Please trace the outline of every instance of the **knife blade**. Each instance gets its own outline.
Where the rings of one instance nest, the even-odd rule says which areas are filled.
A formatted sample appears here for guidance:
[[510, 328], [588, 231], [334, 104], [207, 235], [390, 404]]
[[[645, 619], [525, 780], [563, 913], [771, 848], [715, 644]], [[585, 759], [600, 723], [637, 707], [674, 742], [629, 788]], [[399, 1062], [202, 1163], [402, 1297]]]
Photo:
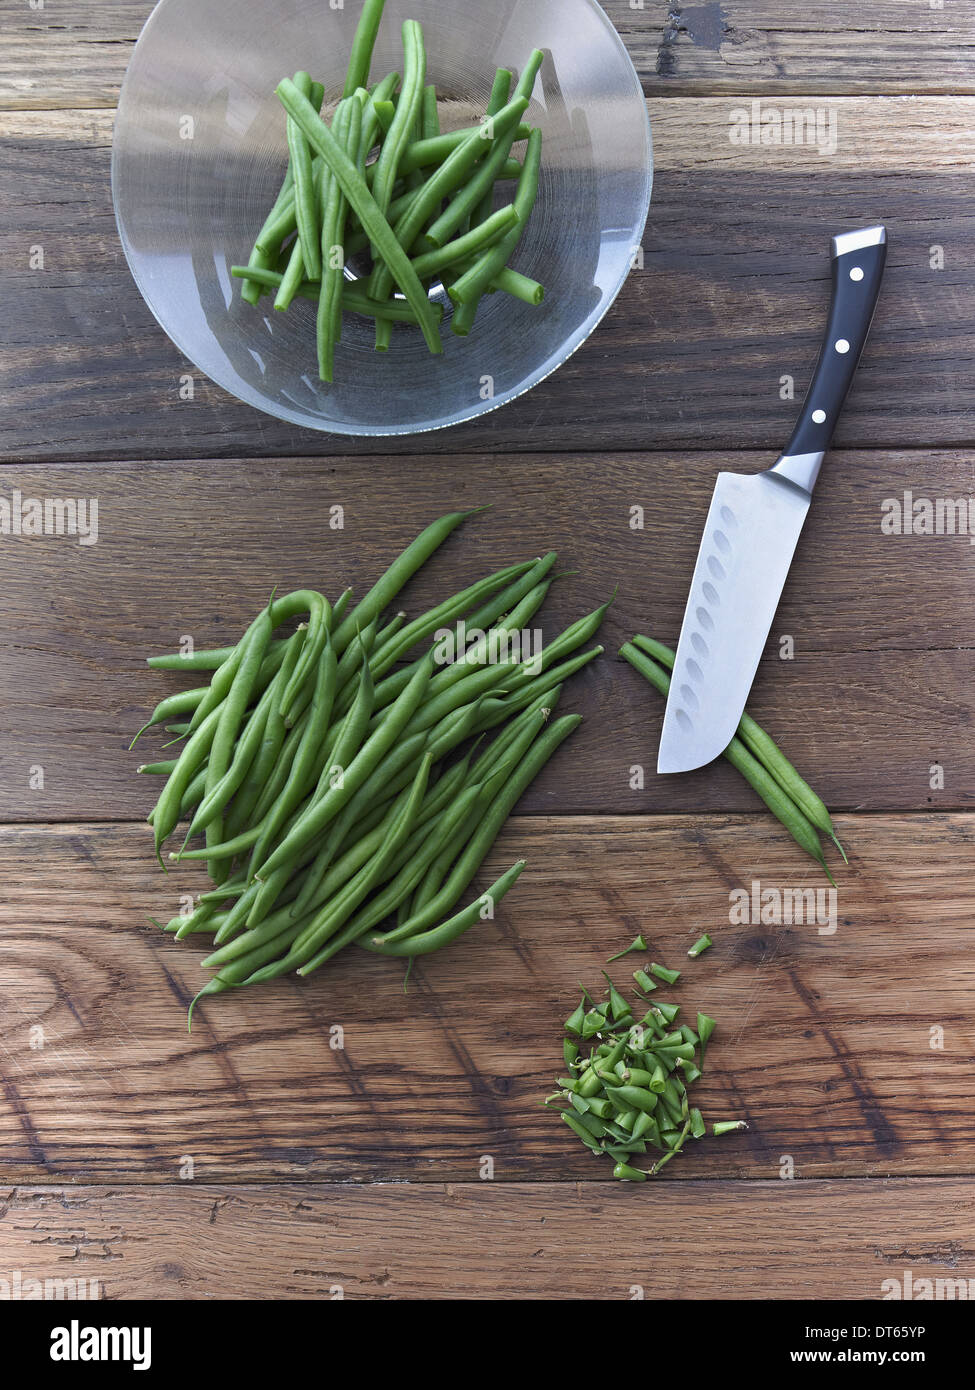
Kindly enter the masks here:
[[835, 236], [832, 240], [832, 298], [823, 348], [791, 442], [772, 468], [756, 475], [718, 474], [687, 602], [666, 710], [658, 761], [658, 773], [673, 774], [704, 766], [723, 753], [734, 736], [742, 716], [796, 550], [819, 474], [869, 335], [886, 264], [887, 236], [883, 225]]

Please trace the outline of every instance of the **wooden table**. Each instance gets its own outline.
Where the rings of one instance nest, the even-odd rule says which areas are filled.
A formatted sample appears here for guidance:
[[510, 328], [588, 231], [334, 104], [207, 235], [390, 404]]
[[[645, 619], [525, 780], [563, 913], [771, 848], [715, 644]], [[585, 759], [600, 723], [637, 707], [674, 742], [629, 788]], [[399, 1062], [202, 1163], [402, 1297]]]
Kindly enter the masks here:
[[[116, 93], [149, 0], [0, 0], [2, 495], [99, 498], [99, 543], [0, 536], [3, 653], [0, 755], [0, 1273], [98, 1279], [104, 1297], [683, 1297], [879, 1297], [884, 1279], [975, 1277], [973, 1054], [975, 552], [969, 535], [883, 535], [885, 498], [967, 499], [974, 489], [975, 3], [890, 0], [607, 4], [640, 70], [655, 130], [656, 178], [644, 262], [589, 345], [531, 395], [467, 428], [381, 446], [297, 431], [231, 400], [188, 365], [154, 323], [127, 272], [112, 219], [108, 161]], [[161, 879], [142, 823], [149, 801], [126, 736], [171, 682], [145, 669], [144, 655], [189, 633], [229, 641], [273, 587], [362, 585], [432, 515], [490, 501], [495, 513], [458, 536], [408, 595], [409, 607], [511, 559], [554, 546], [577, 576], [552, 591], [547, 631], [622, 588], [606, 627], [608, 653], [563, 698], [588, 717], [572, 748], [540, 780], [490, 858], [497, 868], [526, 853], [532, 867], [495, 922], [416, 970], [407, 997], [392, 963], [356, 954], [303, 986], [292, 979], [202, 1008], [189, 1038], [184, 1013], [199, 976], [199, 950], [160, 936], [146, 918], [171, 912], [196, 878]], [[729, 895], [740, 886], [817, 887], [823, 884], [728, 766], [671, 781], [653, 776], [660, 703], [612, 653], [635, 630], [674, 638], [716, 469], [767, 467], [787, 433], [814, 362], [828, 299], [828, 235], [881, 219], [891, 231], [889, 274], [876, 326], [755, 685], [753, 708], [832, 806], [852, 863], [839, 876], [838, 929], [732, 922]], [[747, 1117], [748, 1134], [700, 1144], [650, 1189], [619, 1186], [536, 1103], [559, 1066], [559, 1023], [611, 953], [642, 931], [657, 959], [675, 963], [702, 929], [716, 946], [686, 970], [679, 997], [721, 1020], [703, 1093], [711, 1114]], [[838, 148], [732, 145], [731, 113], [754, 102], [836, 113]], [[343, 533], [320, 525], [332, 503], [347, 510]]]

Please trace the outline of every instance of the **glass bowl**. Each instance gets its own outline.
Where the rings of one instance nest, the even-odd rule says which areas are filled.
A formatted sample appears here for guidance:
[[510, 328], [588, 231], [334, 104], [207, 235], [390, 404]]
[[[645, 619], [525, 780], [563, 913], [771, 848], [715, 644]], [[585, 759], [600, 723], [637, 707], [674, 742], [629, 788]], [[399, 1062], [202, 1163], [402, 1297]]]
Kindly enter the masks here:
[[[352, 435], [402, 435], [444, 427], [477, 417], [521, 395], [558, 368], [591, 334], [621, 289], [644, 229], [652, 184], [652, 142], [641, 85], [620, 38], [595, 0], [388, 0], [373, 63], [373, 79], [402, 67], [401, 24], [408, 17], [423, 23], [428, 55], [428, 80], [437, 84], [443, 129], [473, 123], [483, 113], [497, 66], [520, 69], [534, 47], [547, 54], [526, 120], [544, 131], [542, 175], [538, 203], [512, 266], [546, 285], [545, 303], [534, 308], [500, 292], [485, 298], [469, 338], [453, 335], [444, 319], [444, 357], [431, 357], [417, 329], [397, 325], [389, 353], [376, 354], [372, 322], [347, 315], [332, 387], [317, 380], [314, 304], [297, 300], [287, 313], [276, 313], [266, 297], [257, 308], [244, 303], [228, 268], [247, 261], [253, 240], [278, 192], [287, 158], [284, 112], [273, 90], [282, 77], [304, 68], [325, 85], [327, 104], [340, 97], [361, 0], [334, 9], [324, 0], [160, 0], [136, 46], [122, 89], [114, 132], [111, 182], [120, 237], [135, 281], [159, 323], [185, 356], [229, 393], [265, 412], [303, 427]], [[441, 287], [430, 294], [450, 308]]]

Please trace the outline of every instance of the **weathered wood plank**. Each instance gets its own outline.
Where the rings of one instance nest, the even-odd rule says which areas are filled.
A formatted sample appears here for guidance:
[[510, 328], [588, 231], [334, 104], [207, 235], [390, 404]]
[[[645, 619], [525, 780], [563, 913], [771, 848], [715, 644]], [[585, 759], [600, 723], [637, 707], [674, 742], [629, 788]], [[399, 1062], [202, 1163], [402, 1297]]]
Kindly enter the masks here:
[[[98, 497], [98, 544], [81, 546], [74, 537], [0, 536], [0, 643], [9, 657], [0, 668], [0, 819], [17, 820], [142, 818], [156, 793], [134, 770], [155, 758], [164, 738], [153, 734], [131, 754], [126, 744], [159, 698], [184, 686], [181, 677], [146, 670], [146, 655], [176, 648], [185, 633], [203, 647], [235, 641], [272, 591], [315, 586], [335, 596], [350, 583], [361, 595], [405, 544], [435, 517], [454, 508], [493, 503], [493, 513], [464, 527], [402, 597], [414, 616], [499, 566], [555, 549], [573, 576], [557, 582], [540, 617], [549, 637], [621, 589], [600, 636], [608, 654], [567, 686], [563, 704], [588, 716], [572, 747], [550, 766], [526, 802], [528, 810], [560, 813], [754, 809], [755, 797], [728, 765], [676, 779], [654, 776], [662, 701], [614, 653], [636, 631], [675, 642], [715, 475], [722, 466], [753, 472], [768, 462], [761, 455], [640, 455], [620, 457], [510, 456], [494, 459], [486, 471], [476, 458], [258, 462], [7, 468], [0, 476], [0, 500]], [[908, 491], [934, 498], [966, 498], [971, 492], [971, 454], [835, 454], [816, 499], [756, 685], [752, 708], [835, 809], [967, 809], [975, 779], [970, 692], [975, 678], [970, 622], [975, 553], [970, 536], [887, 536], [881, 533], [882, 502]], [[646, 768], [646, 788], [630, 790], [633, 765]], [[344, 507], [344, 530], [330, 529], [330, 507]], [[945, 768], [945, 789], [931, 790], [934, 763]], [[795, 660], [780, 659], [782, 637], [794, 638]], [[644, 530], [631, 529], [632, 508], [644, 508]]]
[[[666, 1201], [653, 1202], [653, 1239], [647, 1237], [647, 1191], [599, 1185], [469, 1183], [446, 1186], [355, 1189], [322, 1185], [225, 1187], [189, 1182], [163, 1189], [25, 1188], [0, 1193], [0, 1246], [4, 1271], [19, 1270], [22, 1278], [96, 1281], [102, 1299], [581, 1299], [860, 1299], [880, 1299], [891, 1279], [903, 1289], [906, 1269], [917, 1280], [961, 1281], [964, 1291], [975, 1276], [971, 1181], [945, 1178], [868, 1182], [713, 1182], [669, 1187]], [[593, 1259], [593, 1232], [612, 1230], [612, 1258]]]
[[975, 7], [968, 1], [921, 0], [917, 5], [897, 0], [860, 0], [854, 5], [815, 0], [808, 4], [783, 4], [768, 0], [723, 0], [719, 3], [668, 4], [662, 26], [650, 0], [607, 0], [604, 6], [628, 47], [649, 95], [721, 92], [810, 93], [972, 92], [975, 79]]
[[[776, 93], [913, 93], [970, 92], [975, 90], [975, 10], [970, 0], [906, 3], [901, 0], [860, 0], [853, 12], [827, 0], [797, 6], [750, 0], [684, 5], [658, 0], [606, 0], [604, 8], [620, 33], [649, 95], [734, 91]], [[72, 0], [70, 7], [58, 0], [0, 0], [4, 42], [0, 51], [0, 108], [114, 107], [132, 46], [153, 6], [152, 0]]]
[[[753, 447], [778, 451], [790, 434], [797, 404], [781, 395], [786, 376], [800, 398], [812, 373], [826, 319], [829, 234], [883, 218], [892, 232], [890, 269], [871, 343], [838, 433], [838, 443], [869, 448], [966, 444], [971, 441], [975, 339], [968, 308], [973, 291], [975, 230], [970, 193], [975, 100], [954, 98], [837, 100], [838, 144], [835, 156], [821, 155], [815, 147], [732, 145], [730, 118], [743, 99], [653, 102], [658, 170], [643, 270], [634, 273], [595, 337], [554, 376], [523, 398], [479, 421], [424, 438], [431, 452], [530, 450], [612, 449]], [[0, 197], [6, 213], [0, 236], [0, 284], [6, 311], [0, 370], [6, 407], [0, 425], [0, 459], [169, 457], [410, 452], [410, 439], [362, 442], [292, 428], [234, 401], [185, 362], [154, 321], [128, 274], [115, 229], [109, 190], [110, 116], [33, 112], [0, 117]], [[180, 400], [180, 377], [195, 374], [194, 400]], [[45, 269], [30, 269], [31, 247], [43, 247]]]
[[[973, 1173], [975, 1146], [970, 1122], [972, 857], [975, 817], [841, 817], [838, 830], [851, 850], [851, 869], [841, 872], [835, 934], [821, 934], [817, 925], [732, 924], [730, 891], [759, 879], [767, 887], [822, 887], [824, 879], [805, 869], [784, 833], [764, 819], [517, 820], [506, 829], [484, 871], [484, 884], [521, 854], [530, 867], [497, 916], [453, 949], [418, 965], [405, 996], [400, 965], [353, 950], [316, 976], [203, 1002], [187, 1038], [185, 1008], [201, 981], [200, 946], [161, 937], [145, 920], [177, 907], [177, 893], [202, 881], [189, 872], [162, 879], [143, 827], [5, 827], [0, 834], [0, 1076], [0, 1180], [175, 1181], [188, 1156], [201, 1183], [260, 1179], [477, 1181], [486, 1154], [498, 1181], [612, 1179], [538, 1102], [561, 1067], [560, 1024], [576, 1002], [575, 981], [595, 985], [606, 958], [642, 930], [656, 959], [686, 969], [670, 996], [692, 1017], [699, 1008], [720, 1020], [699, 1093], [708, 1118], [746, 1117], [750, 1132], [704, 1143], [665, 1170], [669, 1178], [777, 1177], [787, 1155], [799, 1177]], [[714, 948], [693, 964], [683, 954], [703, 928], [714, 937]], [[619, 983], [629, 980], [630, 960], [614, 966]]]

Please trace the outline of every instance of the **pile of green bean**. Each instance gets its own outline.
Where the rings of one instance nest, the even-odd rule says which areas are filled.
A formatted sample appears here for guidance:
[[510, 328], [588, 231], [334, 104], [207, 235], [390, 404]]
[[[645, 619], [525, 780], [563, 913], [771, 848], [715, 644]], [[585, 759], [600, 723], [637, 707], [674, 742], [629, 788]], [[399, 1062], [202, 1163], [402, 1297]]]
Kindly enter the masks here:
[[[696, 1028], [676, 1024], [681, 1006], [655, 1001], [639, 1019], [606, 973], [608, 999], [598, 1005], [585, 989], [580, 1004], [564, 1023], [563, 1059], [570, 1075], [557, 1079], [558, 1090], [546, 1098], [544, 1105], [558, 1108], [563, 1120], [594, 1155], [613, 1158], [615, 1178], [639, 1182], [655, 1175], [682, 1150], [689, 1137], [701, 1139], [708, 1131], [700, 1109], [690, 1106], [689, 1089], [703, 1073], [706, 1048], [716, 1026], [713, 1019], [699, 1011]], [[632, 975], [642, 993], [641, 1008], [658, 983], [675, 984], [681, 973], [653, 963], [648, 971], [636, 970]], [[712, 1134], [720, 1135], [748, 1128], [744, 1121], [723, 1121], [712, 1124]], [[661, 1154], [648, 1170], [634, 1166], [631, 1160], [647, 1153], [648, 1146]], [[592, 1044], [587, 1055], [581, 1049], [586, 1041]]]
[[[844, 861], [848, 862], [846, 854], [838, 839], [827, 807], [786, 758], [770, 737], [747, 712], [743, 715], [736, 736], [722, 755], [736, 768], [805, 852], [821, 865], [832, 883], [833, 879], [825, 859], [820, 834], [828, 837], [836, 846]], [[665, 698], [670, 690], [670, 677], [676, 658], [673, 650], [652, 639], [637, 635], [620, 649], [620, 654]]]
[[[576, 714], [553, 719], [564, 682], [604, 650], [586, 646], [600, 629], [608, 603], [526, 658], [513, 638], [528, 629], [554, 582], [555, 553], [500, 569], [409, 622], [403, 612], [383, 617], [408, 581], [470, 513], [453, 513], [434, 522], [403, 552], [358, 605], [345, 593], [334, 606], [314, 590], [272, 599], [233, 648], [150, 658], [152, 668], [212, 672], [209, 683], [168, 698], [157, 707], [145, 728], [165, 725], [183, 745], [179, 758], [139, 769], [167, 778], [151, 816], [157, 857], [181, 820], [188, 822], [182, 847], [168, 856], [175, 861], [206, 861], [214, 887], [164, 928], [178, 937], [211, 933], [216, 948], [203, 963], [216, 974], [200, 993], [210, 995], [295, 972], [306, 977], [348, 945], [408, 960], [437, 951], [489, 916], [526, 867], [520, 860], [467, 908], [457, 908], [521, 795], [581, 720]], [[300, 619], [292, 635], [274, 638], [279, 628]], [[196, 835], [205, 835], [205, 847], [188, 847]]]
[[[404, 69], [370, 85], [370, 68], [386, 0], [365, 0], [342, 95], [329, 124], [321, 115], [326, 90], [303, 70], [276, 89], [287, 114], [288, 169], [279, 195], [259, 233], [247, 265], [233, 267], [231, 274], [246, 281], [241, 297], [255, 306], [266, 291], [274, 290], [274, 309], [286, 311], [296, 296], [317, 301], [318, 370], [322, 381], [333, 382], [335, 353], [346, 311], [375, 319], [377, 351], [389, 350], [394, 321], [418, 326], [432, 354], [442, 353], [442, 308], [430, 300], [431, 286], [442, 282], [455, 308], [450, 328], [459, 337], [470, 333], [483, 295], [501, 292], [537, 306], [544, 298], [544, 287], [509, 267], [538, 197], [542, 134], [522, 123], [545, 55], [536, 49], [517, 82], [509, 69], [498, 70], [483, 123], [464, 129], [441, 133], [437, 89], [428, 83], [423, 29], [415, 20], [403, 23]], [[495, 209], [496, 188], [505, 180], [515, 183], [514, 202]], [[355, 257], [369, 253], [370, 271], [357, 281], [346, 270]], [[523, 161], [511, 156], [514, 145], [527, 140]]]

